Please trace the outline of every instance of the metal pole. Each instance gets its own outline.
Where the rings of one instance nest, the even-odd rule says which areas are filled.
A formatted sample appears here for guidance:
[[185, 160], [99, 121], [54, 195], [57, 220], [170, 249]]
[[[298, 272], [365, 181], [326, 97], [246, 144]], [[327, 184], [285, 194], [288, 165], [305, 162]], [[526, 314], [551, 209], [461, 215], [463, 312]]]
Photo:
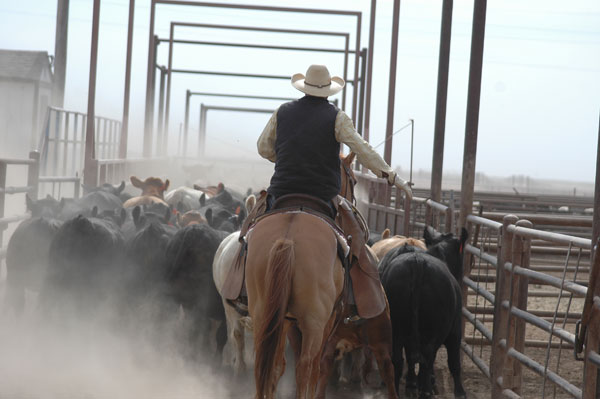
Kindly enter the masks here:
[[369, 37], [367, 63], [367, 71], [366, 82], [363, 83], [366, 85], [365, 112], [364, 119], [363, 138], [368, 142], [370, 138], [370, 119], [371, 99], [372, 77], [374, 47], [374, 39], [376, 15], [376, 0], [371, 0], [370, 18], [369, 27]]
[[414, 136], [414, 119], [410, 119], [411, 125], [411, 141], [410, 160], [410, 170], [409, 183], [413, 184], [413, 156]]
[[164, 97], [165, 85], [166, 67], [162, 66], [158, 68], [160, 68], [160, 77], [159, 100], [158, 118], [157, 129], [157, 142], [156, 155], [159, 156], [160, 146], [161, 141], [162, 143], [162, 138], [164, 126]]
[[[349, 41], [349, 37], [348, 34], [345, 38], [344, 58], [343, 77], [346, 82], [347, 79], [348, 63]], [[347, 91], [346, 90], [347, 88], [345, 84], [342, 93], [342, 109], [345, 110], [346, 104]]]
[[358, 118], [356, 127], [358, 132], [362, 134], [364, 130], [363, 126], [364, 108], [365, 87], [365, 83], [366, 63], [367, 49], [363, 48], [360, 54], [361, 58], [361, 71], [359, 80], [360, 86], [359, 103]]
[[52, 95], [52, 105], [56, 107], [63, 108], [64, 102], [64, 95], [66, 75], [67, 50], [68, 36], [68, 26], [69, 0], [57, 0], [57, 12], [55, 38], [54, 65], [54, 81]]
[[391, 166], [392, 145], [394, 116], [395, 94], [396, 80], [397, 58], [398, 40], [399, 22], [400, 0], [394, 0], [391, 48], [390, 69], [389, 77], [388, 104], [387, 116], [386, 139], [384, 149], [384, 160]]
[[184, 146], [187, 146], [187, 141], [189, 125], [189, 114], [190, 108], [189, 110], [190, 104], [190, 100], [191, 94], [190, 90], [186, 90], [185, 110], [184, 129]]
[[134, 16], [135, 6], [135, 0], [130, 0], [127, 42], [126, 65], [125, 81], [123, 109], [122, 125], [119, 150], [119, 158], [125, 159], [127, 154], [128, 127], [129, 115], [130, 87], [131, 69], [131, 59], [133, 35]]
[[445, 131], [447, 96], [451, 34], [451, 30], [453, 6], [453, 0], [444, 0], [443, 2], [440, 38], [438, 75], [437, 89], [436, 108], [434, 130], [434, 137], [432, 163], [432, 168], [430, 196], [433, 201], [440, 202], [442, 181]]
[[170, 113], [171, 84], [172, 70], [173, 46], [173, 41], [174, 28], [175, 24], [171, 22], [170, 27], [169, 42], [168, 61], [167, 80], [166, 99], [165, 120], [165, 124], [163, 134], [164, 136], [168, 136], [169, 129]]
[[597, 241], [600, 235], [600, 123], [599, 121], [598, 136], [597, 154], [596, 173], [595, 181], [594, 204], [593, 225], [592, 244], [594, 245]]
[[474, 186], [475, 180], [475, 172], [478, 126], [482, 70], [484, 43], [487, 0], [475, 0], [474, 7], [472, 35], [469, 78], [466, 122], [463, 161], [463, 169], [461, 187], [461, 207], [458, 228], [466, 226], [466, 218], [472, 211]]
[[[198, 156], [203, 156], [205, 149], [205, 141], [206, 109], [203, 103], [200, 106], [200, 121], [199, 126], [198, 149]], [[187, 148], [184, 145], [183, 151], [185, 156]]]
[[91, 46], [88, 98], [85, 150], [84, 167], [84, 184], [89, 187], [96, 187], [96, 177], [95, 148], [95, 100], [96, 78], [98, 43], [99, 22], [100, 10], [100, 0], [94, 0], [93, 7], [92, 35]]
[[143, 151], [143, 157], [150, 157], [152, 149], [152, 131], [153, 119], [154, 97], [154, 81], [156, 58], [156, 53], [154, 30], [155, 10], [156, 4], [155, 0], [151, 0], [150, 11], [149, 36], [147, 75], [146, 90], [145, 113], [144, 128]]
[[358, 92], [358, 87], [359, 63], [359, 57], [361, 33], [361, 29], [362, 13], [358, 13], [357, 17], [357, 21], [356, 40], [355, 46], [356, 54], [355, 52], [354, 75], [353, 95], [352, 104], [352, 120], [356, 121], [357, 114]]

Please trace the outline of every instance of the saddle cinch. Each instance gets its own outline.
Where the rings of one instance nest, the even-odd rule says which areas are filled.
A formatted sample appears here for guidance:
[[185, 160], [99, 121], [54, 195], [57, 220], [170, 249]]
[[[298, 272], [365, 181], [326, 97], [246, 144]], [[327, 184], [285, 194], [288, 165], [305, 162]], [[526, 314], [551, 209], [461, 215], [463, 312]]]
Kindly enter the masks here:
[[244, 294], [245, 254], [247, 249], [247, 243], [244, 238], [252, 226], [273, 214], [291, 212], [301, 212], [313, 215], [328, 223], [338, 238], [338, 254], [351, 280], [354, 297], [359, 315], [364, 318], [371, 318], [380, 314], [385, 308], [386, 304], [385, 295], [382, 289], [377, 268], [377, 262], [373, 255], [367, 250], [368, 230], [364, 221], [356, 209], [343, 197], [337, 196], [331, 204], [309, 195], [301, 194], [291, 194], [282, 196], [276, 200], [271, 209], [267, 213], [267, 193], [263, 191], [240, 231], [240, 240], [242, 244], [222, 289], [222, 296], [239, 311], [245, 312], [245, 303], [240, 304], [238, 300], [241, 296], [245, 301]]

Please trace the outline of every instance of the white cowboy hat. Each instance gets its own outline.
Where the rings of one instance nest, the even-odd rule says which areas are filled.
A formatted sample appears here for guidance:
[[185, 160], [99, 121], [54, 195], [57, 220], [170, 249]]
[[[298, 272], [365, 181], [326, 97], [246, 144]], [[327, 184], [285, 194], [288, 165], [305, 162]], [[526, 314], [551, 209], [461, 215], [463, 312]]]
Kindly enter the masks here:
[[342, 90], [346, 82], [342, 78], [337, 76], [331, 77], [327, 67], [323, 65], [312, 65], [307, 69], [306, 76], [300, 73], [294, 74], [291, 79], [291, 84], [297, 89], [309, 95], [320, 97], [327, 97], [335, 94]]

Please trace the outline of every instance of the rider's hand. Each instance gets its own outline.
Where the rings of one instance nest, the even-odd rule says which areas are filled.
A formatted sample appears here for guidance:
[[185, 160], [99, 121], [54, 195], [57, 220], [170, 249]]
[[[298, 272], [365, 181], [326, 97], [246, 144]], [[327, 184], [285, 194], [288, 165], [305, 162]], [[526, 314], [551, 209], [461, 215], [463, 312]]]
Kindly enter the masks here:
[[412, 200], [412, 191], [409, 183], [404, 180], [397, 175], [396, 173], [392, 172], [388, 177], [388, 183], [397, 187], [397, 189], [403, 190], [406, 194], [409, 200]]

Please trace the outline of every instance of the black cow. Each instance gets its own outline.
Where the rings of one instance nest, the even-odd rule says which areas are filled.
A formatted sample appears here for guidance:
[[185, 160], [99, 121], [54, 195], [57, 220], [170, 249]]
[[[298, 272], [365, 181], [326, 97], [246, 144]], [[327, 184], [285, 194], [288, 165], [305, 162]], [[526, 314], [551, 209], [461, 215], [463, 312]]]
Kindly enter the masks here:
[[168, 263], [166, 255], [168, 244], [178, 229], [168, 223], [171, 214], [169, 209], [162, 215], [151, 212], [142, 212], [141, 207], [137, 206], [133, 209], [132, 216], [133, 222], [136, 227], [135, 233], [127, 240], [126, 249], [127, 254], [128, 286], [126, 295], [131, 299], [130, 304], [137, 307], [145, 300], [156, 300], [165, 281], [166, 271]]
[[7, 285], [6, 302], [7, 309], [13, 311], [17, 314], [21, 314], [25, 305], [25, 288], [39, 293], [48, 265], [48, 254], [51, 242], [62, 223], [56, 219], [60, 206], [59, 202], [49, 196], [41, 200], [33, 200], [27, 194], [26, 199], [27, 208], [31, 212], [32, 218], [21, 222], [12, 235], [8, 243], [6, 258], [7, 274], [6, 281]]
[[211, 347], [209, 342], [212, 328], [217, 326], [217, 354], [221, 355], [226, 339], [226, 331], [224, 309], [212, 276], [212, 266], [214, 257], [218, 247], [227, 234], [221, 231], [216, 230], [205, 224], [195, 224], [187, 226], [176, 233], [169, 244], [167, 251], [168, 267], [166, 278], [169, 286], [168, 293], [172, 300], [183, 307], [186, 318], [190, 322], [189, 341], [191, 348], [191, 356], [195, 358], [199, 355], [197, 344], [200, 344], [200, 349], [205, 352]]
[[74, 218], [65, 222], [53, 238], [49, 251], [49, 263], [45, 281], [40, 296], [40, 304], [44, 312], [63, 312], [73, 310], [79, 315], [94, 315], [98, 307], [120, 297], [123, 287], [122, 269], [124, 250], [124, 240], [118, 226], [109, 220], [78, 215]]
[[119, 186], [114, 186], [108, 183], [105, 183], [100, 186], [94, 187], [88, 187], [82, 184], [83, 190], [87, 193], [98, 191], [103, 191], [114, 195], [120, 199], [122, 203], [133, 197], [132, 195], [124, 192], [125, 186], [125, 181], [122, 181]]
[[61, 202], [62, 208], [59, 217], [63, 220], [68, 220], [78, 215], [90, 216], [92, 209], [97, 208], [100, 215], [101, 214], [107, 211], [114, 211], [122, 208], [122, 202], [118, 196], [103, 190], [97, 190], [88, 193], [78, 199], [62, 199]]
[[393, 362], [395, 370], [395, 381], [397, 390], [402, 373], [403, 363], [403, 348], [406, 355], [408, 367], [406, 382], [406, 394], [411, 396], [416, 393], [417, 379], [414, 369], [415, 364], [419, 362], [418, 390], [421, 398], [429, 398], [433, 393], [433, 366], [438, 349], [443, 343], [447, 349], [448, 365], [454, 381], [454, 393], [456, 398], [465, 398], [466, 394], [462, 385], [460, 365], [461, 319], [462, 300], [460, 284], [462, 273], [463, 247], [468, 235], [466, 230], [462, 229], [460, 239], [456, 238], [451, 234], [439, 234], [426, 227], [424, 237], [428, 248], [427, 252], [414, 247], [404, 246], [390, 251], [380, 262], [380, 277], [389, 302], [393, 333]]
[[213, 197], [206, 199], [204, 193], [200, 198], [200, 210], [204, 215], [210, 225], [216, 229], [231, 232], [236, 231], [243, 222], [246, 217], [246, 211], [243, 199], [239, 199], [242, 196], [228, 189], [224, 187]]

